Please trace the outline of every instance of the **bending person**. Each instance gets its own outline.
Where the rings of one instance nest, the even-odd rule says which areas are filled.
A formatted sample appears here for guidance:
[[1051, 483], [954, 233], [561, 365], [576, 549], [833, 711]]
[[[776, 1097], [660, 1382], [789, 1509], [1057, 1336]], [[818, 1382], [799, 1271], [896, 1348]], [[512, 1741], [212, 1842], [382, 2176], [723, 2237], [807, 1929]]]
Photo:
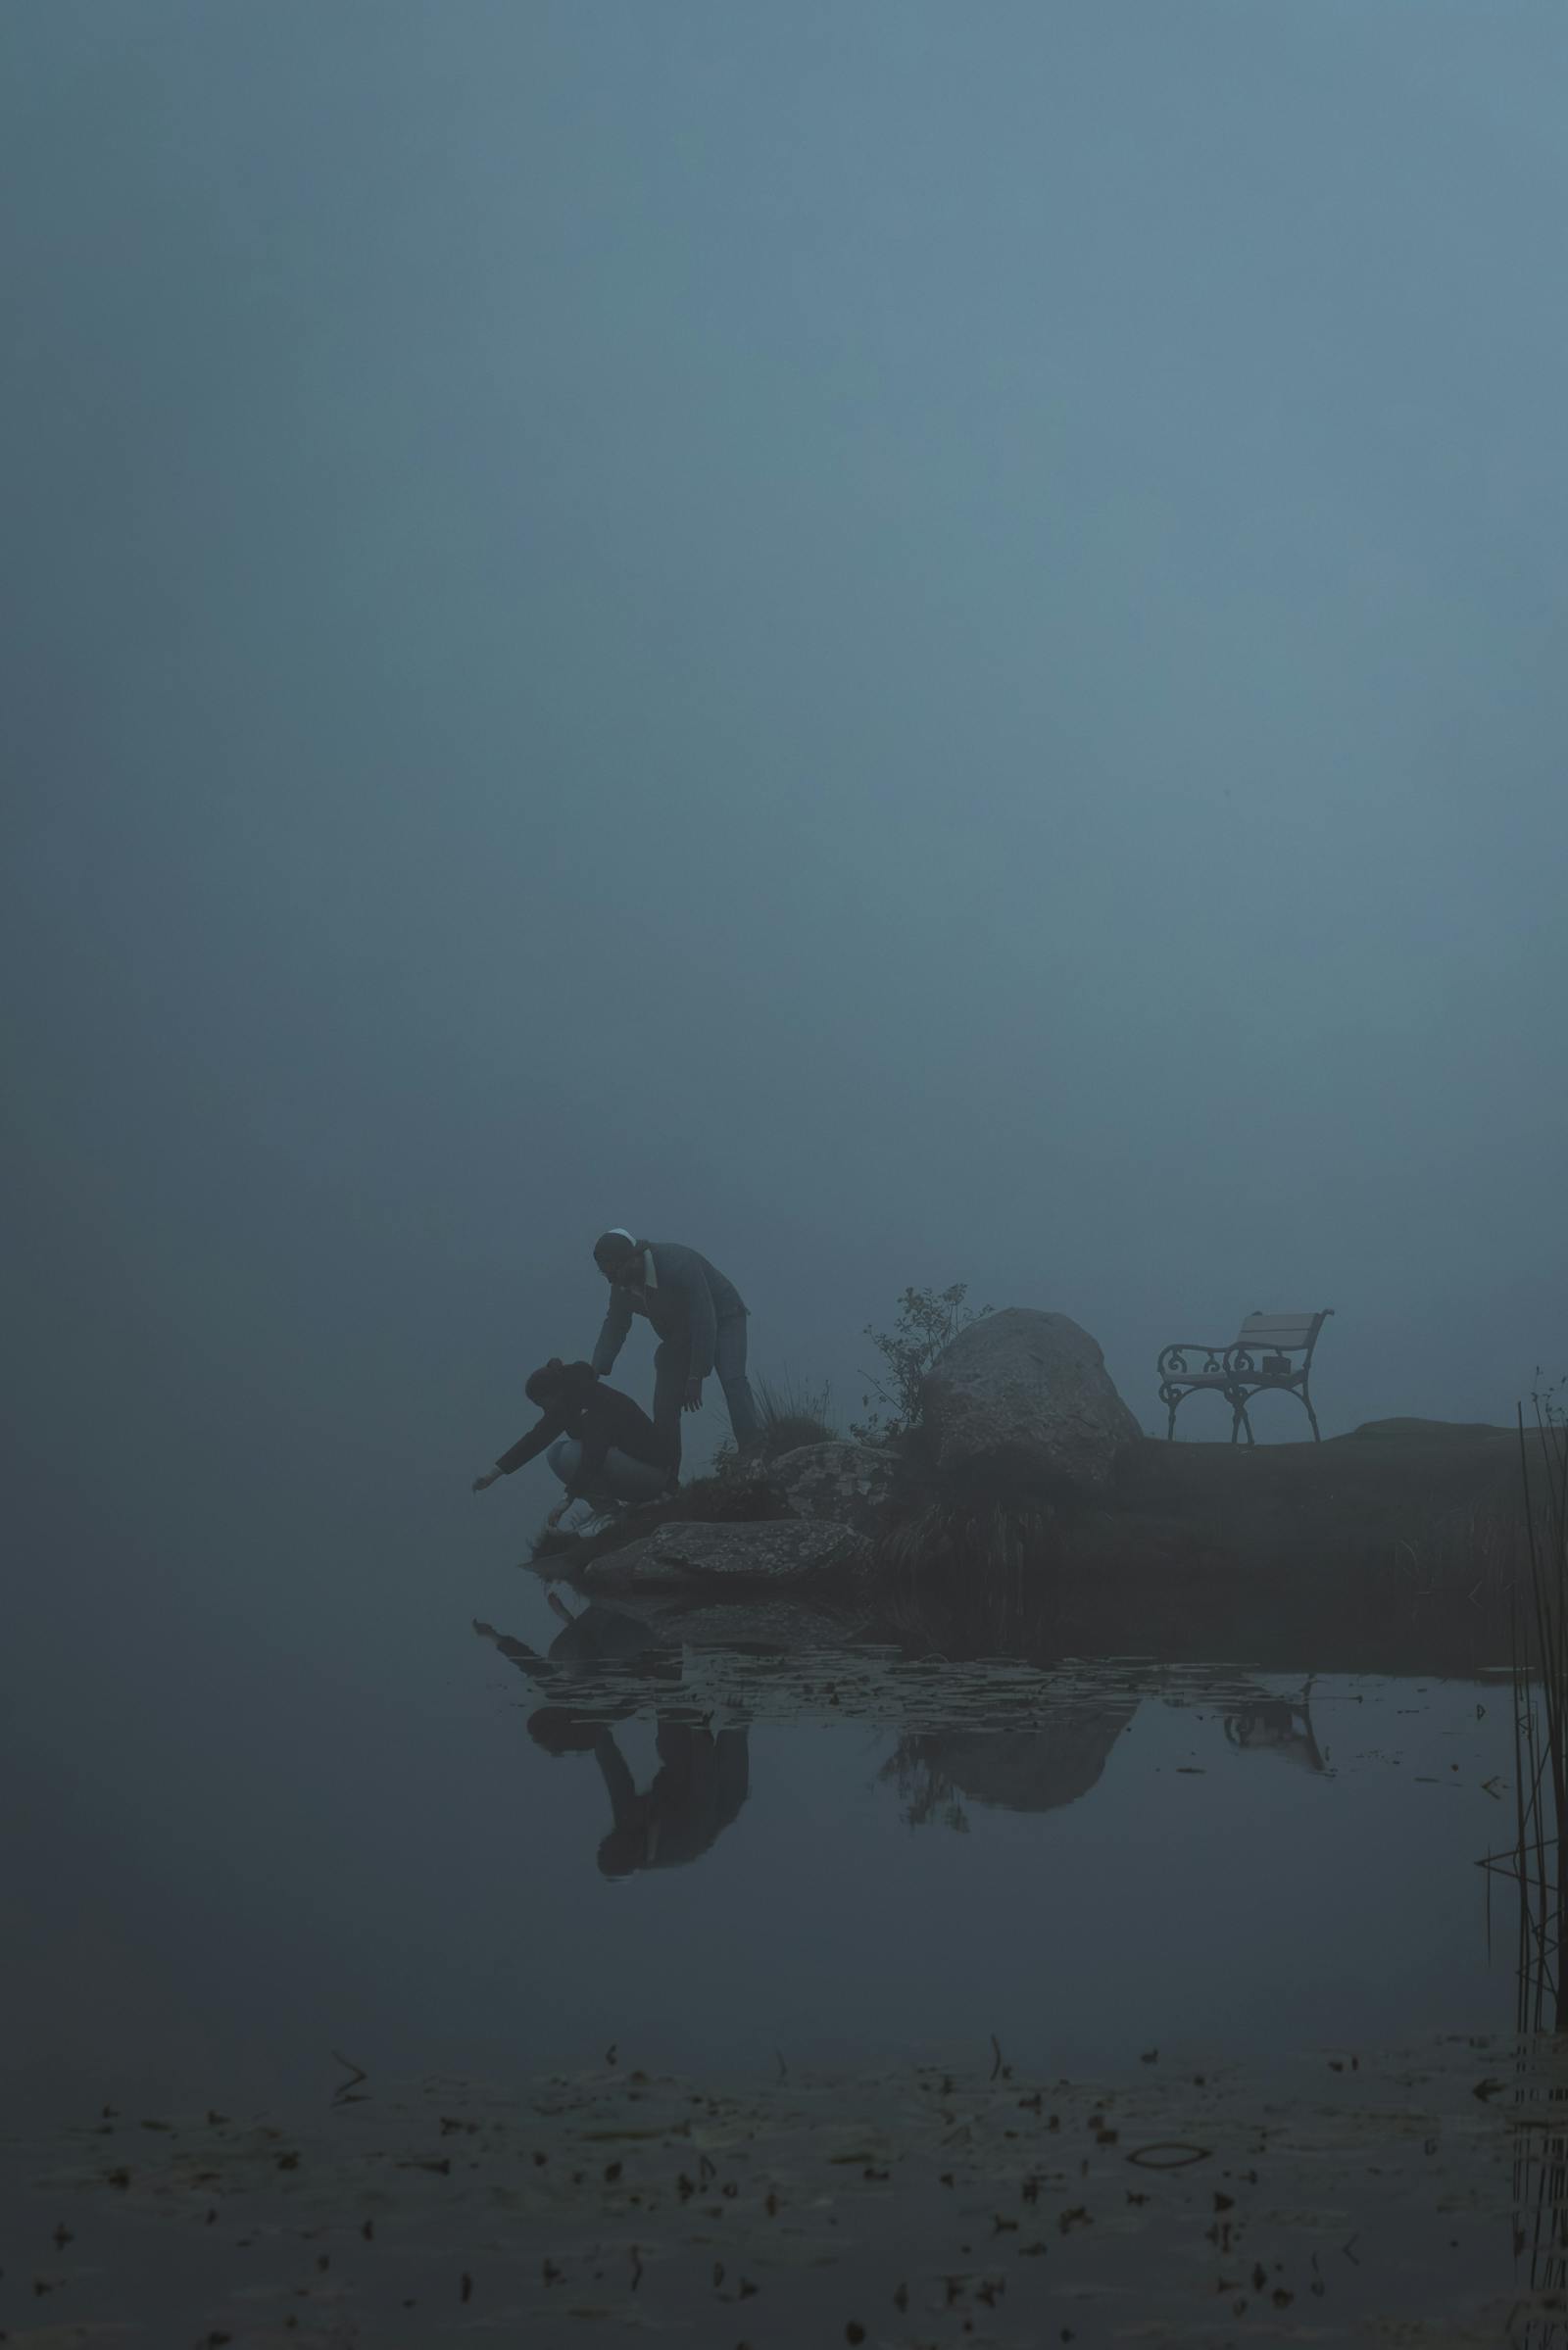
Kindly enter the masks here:
[[655, 1423], [679, 1461], [680, 1412], [700, 1409], [704, 1380], [715, 1371], [725, 1397], [737, 1449], [746, 1451], [760, 1433], [760, 1419], [746, 1372], [748, 1310], [735, 1286], [699, 1252], [680, 1244], [640, 1241], [618, 1228], [603, 1234], [594, 1247], [595, 1261], [611, 1285], [611, 1302], [593, 1355], [593, 1370], [603, 1377], [612, 1367], [636, 1316], [646, 1318], [661, 1342], [656, 1352]]
[[564, 1498], [550, 1515], [549, 1524], [556, 1525], [573, 1500], [631, 1502], [653, 1499], [674, 1484], [679, 1454], [631, 1397], [601, 1384], [591, 1365], [553, 1359], [527, 1380], [525, 1393], [543, 1414], [536, 1426], [472, 1482], [476, 1493], [542, 1453], [566, 1490]]

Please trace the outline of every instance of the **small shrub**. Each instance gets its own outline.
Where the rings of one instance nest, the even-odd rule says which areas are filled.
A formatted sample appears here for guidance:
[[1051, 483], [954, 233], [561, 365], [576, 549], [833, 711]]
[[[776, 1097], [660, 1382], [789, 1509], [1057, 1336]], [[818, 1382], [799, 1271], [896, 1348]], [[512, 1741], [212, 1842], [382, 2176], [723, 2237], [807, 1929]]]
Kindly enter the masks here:
[[993, 1308], [966, 1309], [967, 1285], [959, 1282], [941, 1292], [910, 1287], [903, 1293], [892, 1332], [878, 1332], [869, 1324], [863, 1330], [882, 1358], [881, 1372], [868, 1374], [869, 1391], [861, 1399], [870, 1416], [864, 1422], [852, 1425], [851, 1436], [862, 1444], [890, 1445], [900, 1443], [919, 1425], [922, 1409], [922, 1384], [927, 1371], [957, 1334], [991, 1312]]

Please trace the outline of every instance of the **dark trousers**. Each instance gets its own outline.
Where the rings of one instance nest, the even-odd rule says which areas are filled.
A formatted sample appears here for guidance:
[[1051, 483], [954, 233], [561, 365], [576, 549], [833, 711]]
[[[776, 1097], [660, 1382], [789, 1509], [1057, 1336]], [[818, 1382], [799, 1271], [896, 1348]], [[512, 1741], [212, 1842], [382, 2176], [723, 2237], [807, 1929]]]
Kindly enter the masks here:
[[[736, 1444], [743, 1446], [759, 1430], [760, 1420], [747, 1374], [747, 1316], [740, 1314], [720, 1318], [716, 1329], [714, 1370], [723, 1392]], [[654, 1423], [678, 1461], [680, 1451], [682, 1400], [691, 1376], [689, 1343], [683, 1338], [662, 1342], [655, 1352], [656, 1381], [653, 1413]]]

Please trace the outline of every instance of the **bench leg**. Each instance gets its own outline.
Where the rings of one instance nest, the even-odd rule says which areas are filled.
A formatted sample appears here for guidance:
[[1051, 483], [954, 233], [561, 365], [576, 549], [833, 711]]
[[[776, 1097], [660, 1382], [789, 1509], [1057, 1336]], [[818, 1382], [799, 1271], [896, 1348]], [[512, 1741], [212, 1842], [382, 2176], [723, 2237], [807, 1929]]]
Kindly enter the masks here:
[[1307, 1414], [1312, 1431], [1314, 1442], [1321, 1443], [1319, 1425], [1304, 1383], [1299, 1394]]
[[1233, 1419], [1232, 1444], [1237, 1443], [1241, 1431], [1245, 1428], [1249, 1445], [1255, 1444], [1255, 1438], [1251, 1429], [1245, 1395], [1238, 1395], [1232, 1397]]
[[1168, 1404], [1167, 1441], [1174, 1441], [1175, 1422], [1178, 1409], [1195, 1390], [1188, 1389], [1174, 1393]]

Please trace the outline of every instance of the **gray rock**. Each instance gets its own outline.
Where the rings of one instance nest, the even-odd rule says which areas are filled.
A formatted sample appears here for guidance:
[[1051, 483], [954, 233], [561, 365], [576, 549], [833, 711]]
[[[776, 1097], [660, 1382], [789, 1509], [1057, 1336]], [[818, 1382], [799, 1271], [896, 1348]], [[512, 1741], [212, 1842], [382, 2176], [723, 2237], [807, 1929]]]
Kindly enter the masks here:
[[804, 1583], [819, 1576], [849, 1574], [862, 1564], [871, 1547], [863, 1536], [842, 1525], [794, 1518], [737, 1523], [671, 1523], [637, 1542], [602, 1555], [584, 1567], [577, 1581], [591, 1591], [712, 1589], [718, 1582], [772, 1587]]
[[783, 1495], [797, 1517], [847, 1526], [867, 1537], [876, 1534], [892, 1490], [898, 1463], [889, 1451], [847, 1442], [835, 1441], [816, 1444], [783, 1454], [768, 1465], [767, 1479]]
[[1094, 1492], [1105, 1486], [1118, 1451], [1141, 1439], [1142, 1430], [1108, 1378], [1101, 1348], [1088, 1333], [1063, 1314], [1012, 1307], [985, 1317], [961, 1332], [941, 1354], [923, 1382], [923, 1428], [937, 1465], [943, 1471], [982, 1475]]

